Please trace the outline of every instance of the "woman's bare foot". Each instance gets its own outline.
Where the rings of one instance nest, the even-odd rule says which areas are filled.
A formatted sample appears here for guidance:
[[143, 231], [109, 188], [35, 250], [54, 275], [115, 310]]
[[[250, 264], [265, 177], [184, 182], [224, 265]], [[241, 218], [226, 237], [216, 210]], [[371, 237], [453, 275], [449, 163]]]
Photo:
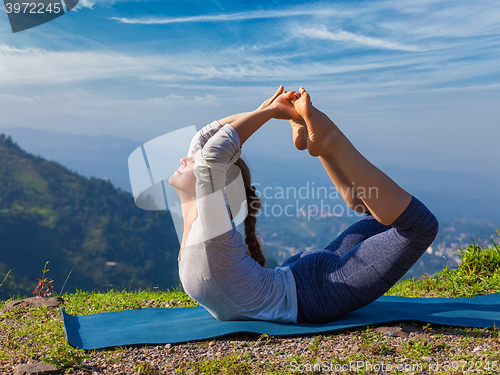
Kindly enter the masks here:
[[309, 153], [313, 156], [325, 155], [329, 154], [329, 148], [331, 148], [336, 134], [338, 130], [337, 126], [322, 112], [313, 106], [309, 95], [304, 88], [300, 88], [300, 98], [294, 101], [294, 106], [297, 112], [305, 122], [307, 131], [307, 148]]
[[[307, 127], [305, 121], [300, 117], [294, 119], [289, 119], [289, 122], [292, 128], [293, 136], [293, 141], [296, 148], [302, 151], [307, 148], [307, 142], [308, 136]], [[301, 96], [293, 91], [284, 93], [285, 98], [294, 104], [297, 99]]]

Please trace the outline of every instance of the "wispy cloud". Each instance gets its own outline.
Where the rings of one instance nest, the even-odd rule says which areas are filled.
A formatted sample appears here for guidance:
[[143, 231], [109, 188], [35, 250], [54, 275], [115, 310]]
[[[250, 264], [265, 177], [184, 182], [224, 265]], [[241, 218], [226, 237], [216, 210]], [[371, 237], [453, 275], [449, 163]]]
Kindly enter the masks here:
[[0, 94], [0, 98], [1, 97], [5, 99], [8, 99], [19, 102], [23, 102], [32, 103], [40, 101], [42, 99], [40, 96], [36, 96], [30, 97], [16, 95], [4, 94]]
[[303, 37], [326, 40], [346, 42], [353, 42], [357, 44], [378, 48], [405, 51], [421, 51], [418, 47], [385, 40], [378, 38], [352, 33], [344, 30], [340, 30], [333, 32], [329, 31], [325, 26], [318, 28], [304, 28], [297, 30], [296, 36]]
[[[214, 98], [202, 97], [214, 91], [238, 92], [239, 87], [253, 83], [256, 87], [284, 83], [307, 82], [311, 84], [329, 82], [337, 90], [362, 90], [368, 95], [368, 91], [380, 94], [386, 93], [407, 92], [442, 86], [451, 87], [454, 82], [473, 78], [482, 75], [495, 73], [498, 69], [495, 59], [485, 59], [471, 63], [463, 49], [453, 54], [434, 51], [402, 55], [397, 58], [380, 53], [367, 55], [360, 59], [356, 57], [347, 57], [339, 61], [334, 58], [324, 58], [319, 62], [312, 52], [307, 58], [276, 54], [262, 56], [260, 50], [252, 54], [250, 48], [239, 51], [227, 48], [211, 52], [194, 51], [189, 53], [136, 55], [109, 51], [84, 51], [58, 52], [36, 48], [15, 48], [0, 44], [0, 82], [4, 87], [42, 84], [51, 86], [72, 84], [72, 82], [126, 79], [134, 79], [136, 83], [145, 82], [154, 87], [175, 87], [187, 90], [203, 90], [196, 94], [208, 102]], [[478, 85], [477, 90], [483, 89]]]
[[78, 4], [71, 10], [73, 11], [77, 11], [80, 9], [85, 8], [93, 10], [94, 2], [92, 2], [88, 0], [79, 0]]
[[211, 106], [216, 105], [217, 101], [217, 100], [216, 96], [209, 94], [208, 94], [204, 97], [195, 96], [195, 101], [199, 104], [205, 106]]
[[410, 93], [416, 93], [439, 92], [455, 92], [476, 91], [491, 90], [500, 89], [500, 84], [494, 83], [496, 84], [484, 85], [478, 85], [458, 87], [451, 87], [435, 88], [431, 88], [423, 90], [414, 90], [408, 92]]
[[165, 105], [171, 107], [172, 107], [176, 104], [180, 102], [179, 101], [185, 99], [181, 96], [176, 94], [170, 94], [166, 97], [146, 98], [146, 102], [150, 102], [159, 105]]
[[272, 19], [303, 16], [317, 16], [321, 17], [339, 15], [343, 12], [335, 10], [333, 7], [321, 7], [321, 8], [312, 6], [307, 9], [302, 8], [283, 10], [264, 10], [222, 14], [206, 15], [183, 17], [152, 17], [138, 18], [112, 17], [111, 19], [130, 24], [144, 24], [155, 25], [179, 23], [208, 22], [240, 21], [258, 19]]
[[[107, 80], [107, 84], [127, 78], [135, 85], [150, 85], [156, 88], [178, 88], [201, 91], [182, 94], [184, 98], [196, 96], [210, 102], [205, 96], [217, 91], [217, 100], [222, 100], [221, 91], [234, 93], [242, 86], [262, 86], [299, 82], [332, 86], [339, 90], [357, 90], [367, 96], [391, 94], [448, 87], [477, 86], [477, 90], [483, 90], [484, 79], [476, 85], [469, 84], [478, 77], [498, 73], [499, 43], [495, 35], [483, 34], [492, 30], [491, 15], [482, 10], [483, 6], [477, 6], [470, 13], [478, 17], [472, 21], [465, 14], [465, 3], [449, 2], [446, 10], [425, 13], [437, 6], [443, 8], [443, 0], [420, 2], [418, 7], [400, 7], [398, 2], [388, 0], [358, 3], [354, 6], [349, 3], [315, 3], [306, 9], [305, 5], [275, 10], [263, 10], [200, 16], [154, 19], [172, 23], [186, 22], [181, 27], [193, 34], [198, 30], [195, 22], [215, 22], [228, 20], [263, 19], [274, 18], [273, 27], [253, 28], [250, 34], [246, 29], [247, 25], [231, 25], [232, 30], [241, 30], [241, 37], [229, 41], [217, 38], [218, 34], [201, 35], [196, 44], [174, 50], [147, 48], [158, 43], [149, 43], [138, 53], [126, 48], [122, 51], [113, 50], [114, 45], [96, 50], [77, 48], [71, 51], [37, 48], [17, 48], [0, 44], [0, 84], [7, 88], [40, 84], [50, 87], [69, 85], [80, 82]], [[468, 26], [468, 34], [433, 37], [450, 26], [461, 23]], [[142, 95], [164, 97], [164, 92]], [[310, 16], [314, 18], [289, 19], [295, 16]], [[392, 10], [391, 17], [382, 17], [388, 10]], [[189, 43], [189, 39], [180, 39], [179, 43]], [[360, 47], [364, 47], [363, 55], [359, 54]], [[209, 49], [203, 41], [211, 43]]]

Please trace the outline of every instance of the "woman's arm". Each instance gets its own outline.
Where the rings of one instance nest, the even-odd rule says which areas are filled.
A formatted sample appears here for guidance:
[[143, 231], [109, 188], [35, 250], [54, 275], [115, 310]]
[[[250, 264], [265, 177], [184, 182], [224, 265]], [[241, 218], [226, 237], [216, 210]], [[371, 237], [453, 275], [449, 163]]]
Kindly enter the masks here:
[[244, 113], [240, 113], [225, 117], [222, 119], [218, 120], [219, 124], [223, 126], [229, 124], [231, 124], [242, 117], [251, 113], [252, 112], [242, 112]]
[[236, 131], [240, 139], [240, 146], [256, 131], [265, 123], [272, 118], [279, 119], [293, 119], [300, 121], [301, 119], [290, 101], [290, 97], [291, 93], [286, 93], [284, 92], [275, 98], [265, 106], [264, 105], [267, 101], [256, 110], [240, 117], [231, 124]]
[[[242, 112], [244, 113], [240, 113], [225, 117], [217, 121], [223, 126], [229, 124], [231, 124], [240, 119], [250, 114], [252, 112]], [[272, 97], [264, 101], [257, 109], [258, 110], [263, 109], [267, 107], [271, 104], [272, 104], [275, 99], [284, 92], [284, 87], [281, 85], [276, 92]]]

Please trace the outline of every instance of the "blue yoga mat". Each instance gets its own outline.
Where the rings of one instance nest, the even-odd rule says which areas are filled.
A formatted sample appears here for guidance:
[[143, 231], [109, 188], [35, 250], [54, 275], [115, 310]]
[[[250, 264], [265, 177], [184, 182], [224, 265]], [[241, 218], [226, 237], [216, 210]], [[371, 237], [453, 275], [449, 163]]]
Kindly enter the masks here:
[[351, 313], [342, 319], [326, 324], [290, 324], [261, 321], [219, 321], [214, 318], [202, 307], [176, 308], [148, 308], [79, 316], [70, 315], [61, 309], [68, 343], [74, 347], [86, 350], [119, 346], [167, 344], [175, 344], [210, 339], [238, 333], [251, 333], [260, 334], [265, 333], [278, 336], [297, 336], [323, 333], [363, 326], [406, 321], [465, 327], [500, 327], [500, 293], [466, 298], [414, 298], [383, 296], [369, 305]]

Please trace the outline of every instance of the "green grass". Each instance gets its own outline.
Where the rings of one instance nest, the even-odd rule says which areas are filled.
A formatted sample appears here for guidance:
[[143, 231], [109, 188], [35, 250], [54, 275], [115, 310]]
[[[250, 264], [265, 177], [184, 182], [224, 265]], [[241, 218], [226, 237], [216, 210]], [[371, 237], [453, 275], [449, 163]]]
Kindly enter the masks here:
[[[3, 337], [0, 346], [0, 363], [14, 365], [18, 363], [30, 361], [42, 361], [53, 364], [62, 369], [75, 367], [79, 367], [82, 359], [86, 357], [85, 352], [70, 347], [66, 342], [62, 319], [60, 313], [45, 307], [33, 308], [18, 307], [9, 310], [0, 315], [0, 332]], [[112, 290], [106, 293], [99, 293], [80, 291], [59, 296], [65, 300], [64, 309], [71, 315], [85, 315], [101, 312], [116, 311], [149, 307], [181, 307], [194, 306], [199, 305], [184, 293], [175, 290], [166, 292], [158, 291], [121, 292]], [[0, 308], [4, 307], [8, 301], [24, 298], [19, 296], [0, 302]]]
[[[0, 372], [5, 371], [20, 363], [39, 361], [45, 361], [67, 371], [84, 370], [88, 369], [81, 364], [86, 359], [90, 359], [89, 354], [71, 347], [66, 343], [61, 314], [57, 311], [42, 307], [40, 308], [15, 308], [0, 314]], [[433, 275], [404, 281], [397, 284], [389, 290], [388, 295], [419, 297], [465, 297], [500, 292], [500, 247], [494, 240], [489, 246], [474, 244], [465, 249], [458, 249], [463, 262], [453, 269], [448, 267]], [[64, 309], [71, 315], [83, 315], [103, 312], [152, 307], [167, 307], [172, 308], [198, 305], [190, 297], [180, 291], [139, 291], [135, 292], [119, 291], [115, 289], [106, 293], [78, 291], [61, 295], [65, 302]], [[199, 361], [186, 363], [178, 370], [178, 374], [232, 374], [259, 373], [280, 374], [293, 373], [271, 363], [265, 364], [251, 364], [246, 353], [234, 353], [221, 357], [204, 359]], [[445, 341], [431, 344], [421, 340], [404, 343], [398, 350], [406, 356], [409, 361], [418, 361], [424, 356], [430, 356], [440, 351], [451, 351]], [[381, 335], [368, 326], [357, 331], [358, 338], [364, 342], [361, 346], [370, 350], [373, 355], [383, 356], [394, 352], [395, 348]], [[472, 346], [477, 337], [493, 337], [500, 340], [499, 330], [449, 328], [455, 334], [463, 334], [463, 346]], [[301, 353], [289, 358], [295, 364], [303, 364], [311, 367], [320, 357], [324, 336], [317, 336], [311, 339], [309, 346], [312, 357], [306, 357]], [[157, 371], [146, 362], [138, 362], [134, 368], [134, 372], [148, 374]], [[265, 334], [256, 339], [263, 345], [271, 345], [278, 343], [280, 339]], [[124, 348], [108, 350], [110, 358], [116, 358]], [[487, 353], [493, 357], [500, 356], [499, 350]], [[352, 361], [363, 357], [359, 354], [352, 354]], [[9, 301], [0, 301], [1, 308]], [[432, 327], [428, 325], [423, 329], [432, 331]], [[22, 299], [20, 295], [11, 299]]]
[[[422, 275], [418, 280], [410, 279], [397, 283], [385, 294], [390, 295], [412, 297], [469, 297], [500, 292], [500, 245], [491, 238], [492, 245], [486, 246], [475, 243], [464, 249], [457, 249], [462, 261], [458, 266], [454, 268], [446, 266], [444, 269], [432, 275]], [[497, 228], [496, 232], [499, 240], [500, 238], [500, 232]]]
[[149, 307], [166, 307], [162, 305], [171, 301], [170, 307], [180, 307], [195, 306], [199, 305], [186, 294], [175, 290], [166, 292], [160, 291], [146, 291], [132, 292], [112, 290], [106, 293], [99, 293], [80, 291], [70, 294], [65, 294], [62, 298], [66, 301], [64, 307], [66, 312], [72, 315], [85, 315], [100, 312], [116, 311]]

